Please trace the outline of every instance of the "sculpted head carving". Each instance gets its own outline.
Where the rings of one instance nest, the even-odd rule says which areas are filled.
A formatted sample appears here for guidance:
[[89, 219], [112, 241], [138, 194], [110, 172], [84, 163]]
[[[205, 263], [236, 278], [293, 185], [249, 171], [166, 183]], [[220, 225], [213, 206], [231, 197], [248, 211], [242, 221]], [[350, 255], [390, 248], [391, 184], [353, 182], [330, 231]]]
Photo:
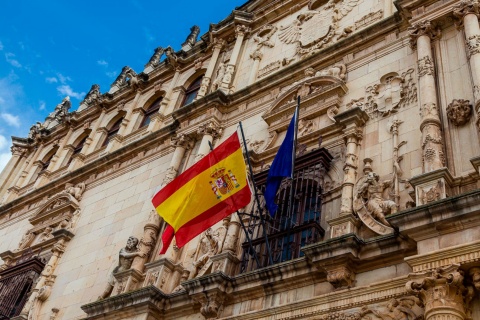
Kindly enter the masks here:
[[475, 267], [471, 269], [470, 268], [469, 273], [470, 275], [474, 286], [477, 291], [480, 291], [480, 267]]
[[129, 251], [133, 251], [137, 246], [139, 241], [138, 238], [131, 236], [130, 236], [127, 241], [127, 243], [125, 249]]
[[447, 112], [447, 117], [457, 126], [463, 125], [469, 121], [472, 113], [472, 107], [469, 103], [469, 100], [458, 99], [454, 99], [448, 106], [446, 110]]

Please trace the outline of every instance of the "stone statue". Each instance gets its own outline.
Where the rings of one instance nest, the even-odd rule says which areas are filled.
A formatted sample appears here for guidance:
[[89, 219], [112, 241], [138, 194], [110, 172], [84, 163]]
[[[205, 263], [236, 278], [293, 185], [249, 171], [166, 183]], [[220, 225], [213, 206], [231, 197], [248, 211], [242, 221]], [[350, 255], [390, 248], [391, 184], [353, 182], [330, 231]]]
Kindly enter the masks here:
[[76, 200], [80, 201], [83, 193], [85, 190], [85, 183], [80, 183], [74, 186], [72, 183], [68, 183], [65, 185], [65, 189], [64, 192], [73, 196]]
[[176, 68], [178, 64], [178, 58], [174, 51], [171, 47], [167, 47], [164, 52], [165, 52], [166, 58], [166, 62], [174, 68]]
[[213, 83], [212, 84], [212, 91], [213, 91], [217, 90], [220, 86], [224, 77], [226, 70], [226, 65], [225, 63], [221, 62], [218, 67], [216, 77]]
[[161, 47], [157, 47], [154, 51], [154, 53], [147, 64], [146, 63], [146, 67], [149, 66], [153, 67], [153, 68], [159, 65], [160, 63], [161, 56], [162, 56], [165, 50]]
[[381, 223], [387, 226], [391, 226], [385, 218], [386, 214], [393, 214], [397, 212], [397, 204], [391, 200], [387, 200], [383, 198], [383, 191], [391, 185], [391, 181], [387, 180], [379, 182], [379, 176], [374, 172], [367, 172], [364, 177], [362, 182], [361, 182], [357, 192], [357, 199], [363, 199], [366, 203], [366, 207], [371, 216]]
[[61, 123], [68, 119], [68, 110], [69, 110], [71, 106], [70, 98], [71, 97], [67, 96], [62, 100], [62, 102], [56, 106], [54, 111], [48, 115], [44, 124], [44, 128], [49, 128], [50, 124], [55, 121], [58, 123]]
[[100, 86], [97, 84], [93, 84], [90, 90], [86, 95], [83, 101], [85, 103], [88, 105], [90, 105], [96, 102], [97, 101], [101, 100]]
[[110, 296], [113, 290], [116, 281], [114, 275], [117, 273], [124, 271], [129, 270], [132, 264], [134, 258], [137, 256], [143, 257], [144, 253], [140, 252], [137, 247], [139, 241], [136, 237], [130, 236], [127, 241], [126, 246], [119, 251], [119, 263], [114, 269], [109, 276], [107, 286], [105, 290], [101, 296], [99, 296], [98, 300], [104, 299]]
[[41, 135], [45, 128], [40, 122], [37, 122], [37, 123], [31, 126], [28, 136], [28, 139], [34, 140], [40, 135]]
[[52, 234], [53, 229], [50, 227], [46, 227], [43, 232], [39, 235], [39, 238], [38, 243], [40, 243], [48, 240], [53, 238], [54, 236]]

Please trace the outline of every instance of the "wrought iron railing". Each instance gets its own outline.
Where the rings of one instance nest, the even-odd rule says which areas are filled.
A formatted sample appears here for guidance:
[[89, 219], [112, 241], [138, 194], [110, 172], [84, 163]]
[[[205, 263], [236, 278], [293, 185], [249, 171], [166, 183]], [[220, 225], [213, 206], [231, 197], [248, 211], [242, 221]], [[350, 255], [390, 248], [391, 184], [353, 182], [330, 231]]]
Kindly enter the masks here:
[[[328, 170], [332, 158], [326, 149], [322, 148], [301, 156], [297, 156], [293, 181], [289, 179], [285, 179], [280, 187], [276, 200], [278, 205], [277, 213], [272, 217], [267, 213], [262, 196], [260, 205], [261, 213], [254, 207], [253, 212], [242, 214], [251, 242], [246, 241], [242, 244], [243, 252], [240, 268], [240, 273], [260, 268], [301, 257], [303, 254], [300, 247], [322, 240], [325, 231], [321, 226], [321, 198], [324, 173]], [[254, 176], [261, 192], [264, 192], [268, 169]], [[264, 215], [266, 230], [262, 226], [260, 214]], [[272, 256], [271, 263], [268, 256], [267, 239]], [[259, 266], [255, 258], [255, 253], [258, 258]]]

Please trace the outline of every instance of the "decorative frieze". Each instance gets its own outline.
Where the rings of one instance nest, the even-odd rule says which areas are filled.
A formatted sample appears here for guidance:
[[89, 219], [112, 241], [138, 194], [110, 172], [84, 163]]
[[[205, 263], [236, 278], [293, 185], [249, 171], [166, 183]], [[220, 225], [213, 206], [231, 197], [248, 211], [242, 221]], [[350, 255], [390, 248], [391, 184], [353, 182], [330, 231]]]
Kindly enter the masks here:
[[259, 70], [258, 73], [257, 78], [261, 78], [266, 76], [281, 68], [282, 64], [281, 61], [275, 61], [268, 64], [264, 67]]
[[383, 10], [380, 10], [375, 12], [371, 12], [360, 18], [359, 20], [355, 21], [355, 29], [357, 30], [365, 27], [383, 18]]

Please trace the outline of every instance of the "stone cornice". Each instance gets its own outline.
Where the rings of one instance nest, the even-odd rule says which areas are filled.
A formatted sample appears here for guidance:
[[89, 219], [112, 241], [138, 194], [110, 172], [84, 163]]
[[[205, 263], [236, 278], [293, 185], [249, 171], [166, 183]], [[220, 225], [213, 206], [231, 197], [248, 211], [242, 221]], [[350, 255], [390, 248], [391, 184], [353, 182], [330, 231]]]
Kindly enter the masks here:
[[[99, 174], [98, 168], [103, 167], [107, 170], [108, 168], [116, 163], [122, 162], [121, 159], [129, 159], [140, 152], [145, 152], [145, 148], [154, 148], [169, 137], [178, 128], [178, 123], [174, 122], [172, 125], [165, 127], [160, 130], [147, 135], [138, 140], [111, 153], [105, 155], [93, 161], [86, 164], [78, 169], [63, 176], [35, 190], [35, 194], [28, 193], [0, 207], [0, 216], [9, 212], [13, 212], [19, 209], [29, 203], [38, 201], [49, 194], [54, 194], [61, 191], [61, 186], [68, 182], [74, 183], [87, 180], [93, 175]], [[100, 181], [95, 181], [95, 183], [89, 183], [88, 187], [90, 188], [96, 185]], [[160, 155], [157, 153], [152, 153], [156, 157]], [[119, 174], [120, 170], [116, 170], [115, 174]], [[172, 151], [174, 147], [168, 146]], [[131, 167], [130, 163], [126, 168]]]
[[398, 228], [399, 232], [417, 241], [427, 239], [441, 235], [478, 226], [480, 225], [480, 190], [475, 190], [470, 192], [446, 198], [424, 205], [400, 212], [386, 218], [390, 223]]

